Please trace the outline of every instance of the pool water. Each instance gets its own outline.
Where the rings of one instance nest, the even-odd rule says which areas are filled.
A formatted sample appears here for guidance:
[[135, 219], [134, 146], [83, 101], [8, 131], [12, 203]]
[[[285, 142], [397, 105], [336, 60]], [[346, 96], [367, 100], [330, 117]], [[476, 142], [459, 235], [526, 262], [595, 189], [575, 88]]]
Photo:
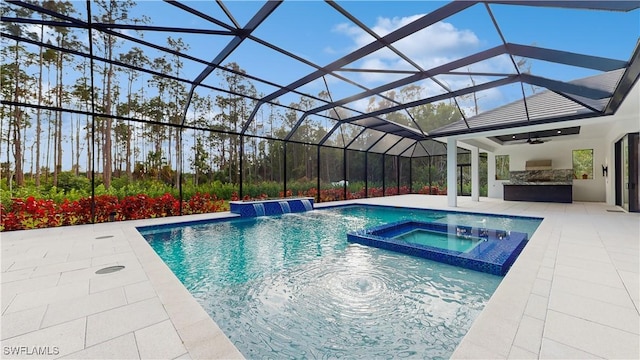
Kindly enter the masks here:
[[488, 228], [534, 232], [539, 223], [513, 218], [497, 218], [438, 212], [358, 206], [271, 217], [248, 218], [183, 226], [170, 226], [140, 230], [150, 244], [246, 358], [394, 358], [399, 357], [448, 358], [452, 353], [500, 282], [500, 277], [375, 248], [348, 243], [346, 233], [350, 231], [406, 219], [446, 222], [449, 217], [461, 225], [470, 225], [485, 221]]
[[468, 252], [477, 246], [482, 239], [470, 237], [468, 238], [457, 236], [453, 234], [447, 234], [439, 232], [422, 229], [416, 229], [395, 237], [393, 238], [395, 239], [404, 241], [408, 243], [434, 247], [442, 249], [463, 252]]

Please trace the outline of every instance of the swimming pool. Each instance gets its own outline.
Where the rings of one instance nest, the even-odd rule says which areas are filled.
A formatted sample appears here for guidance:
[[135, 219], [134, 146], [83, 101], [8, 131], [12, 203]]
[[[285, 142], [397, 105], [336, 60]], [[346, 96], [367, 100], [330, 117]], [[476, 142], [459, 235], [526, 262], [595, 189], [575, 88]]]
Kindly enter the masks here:
[[409, 357], [448, 358], [498, 285], [502, 277], [477, 272], [392, 252], [348, 243], [345, 235], [348, 231], [406, 219], [444, 222], [453, 221], [461, 225], [472, 225], [483, 221], [489, 228], [524, 231], [533, 234], [541, 219], [476, 215], [370, 206], [349, 206], [274, 217], [249, 218], [176, 226], [151, 227], [140, 230], [154, 249], [243, 354], [247, 358], [318, 358], [346, 356], [350, 358]]

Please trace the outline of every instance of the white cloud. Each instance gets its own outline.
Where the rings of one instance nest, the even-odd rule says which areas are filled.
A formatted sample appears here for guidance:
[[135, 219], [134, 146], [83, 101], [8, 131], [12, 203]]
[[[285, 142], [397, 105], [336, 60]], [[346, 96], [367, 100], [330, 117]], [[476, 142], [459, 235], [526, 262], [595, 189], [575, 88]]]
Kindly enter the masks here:
[[[456, 28], [453, 24], [445, 22], [439, 22], [397, 41], [392, 45], [405, 54], [421, 66], [428, 69], [445, 63], [469, 53], [473, 49], [477, 49], [481, 43], [478, 37], [470, 30]], [[388, 49], [383, 49], [368, 56], [358, 67], [373, 66], [377, 69], [411, 69], [411, 66]], [[379, 17], [372, 29], [377, 35], [384, 36], [420, 18], [423, 14], [413, 15], [414, 16], [389, 18]], [[358, 27], [343, 23], [334, 27], [333, 31], [345, 34], [353, 40], [353, 50], [368, 44], [375, 39]]]
[[[441, 21], [408, 36], [394, 43], [393, 46], [423, 68], [428, 70], [483, 50], [486, 43], [472, 31], [468, 29], [457, 28], [454, 24]], [[352, 68], [386, 70], [417, 70], [386, 47], [367, 56], [355, 63], [346, 66]], [[461, 72], [512, 73], [514, 69], [508, 56], [504, 55], [488, 59], [457, 70]], [[343, 23], [334, 27], [333, 31], [342, 34], [351, 39], [352, 45], [347, 51], [353, 51], [374, 41], [373, 37], [355, 25]], [[371, 29], [380, 36], [384, 36], [420, 18], [422, 14], [412, 16], [387, 18], [379, 17]], [[364, 84], [372, 87], [397, 79], [398, 75], [379, 73], [367, 73], [363, 72], [358, 75]], [[453, 90], [472, 86], [469, 76], [447, 76], [439, 75], [439, 79]], [[429, 97], [445, 92], [440, 86], [431, 81], [423, 81], [417, 84], [423, 87], [423, 96]], [[496, 89], [490, 89], [483, 92], [482, 103], [491, 103], [502, 98], [500, 90]], [[474, 81], [479, 84], [496, 79], [482, 76], [474, 76]]]

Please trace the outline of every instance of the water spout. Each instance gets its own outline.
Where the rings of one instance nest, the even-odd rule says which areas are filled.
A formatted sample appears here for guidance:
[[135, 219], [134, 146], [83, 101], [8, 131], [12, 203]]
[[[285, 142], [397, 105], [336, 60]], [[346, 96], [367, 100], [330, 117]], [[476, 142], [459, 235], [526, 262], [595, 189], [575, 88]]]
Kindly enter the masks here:
[[282, 211], [282, 215], [283, 214], [291, 213], [291, 211], [289, 203], [286, 201], [279, 201], [280, 207]]
[[306, 211], [309, 211], [313, 210], [313, 206], [308, 199], [301, 199], [301, 203], [302, 203]]
[[253, 206], [256, 216], [265, 216], [265, 211], [264, 204], [260, 203], [254, 203]]

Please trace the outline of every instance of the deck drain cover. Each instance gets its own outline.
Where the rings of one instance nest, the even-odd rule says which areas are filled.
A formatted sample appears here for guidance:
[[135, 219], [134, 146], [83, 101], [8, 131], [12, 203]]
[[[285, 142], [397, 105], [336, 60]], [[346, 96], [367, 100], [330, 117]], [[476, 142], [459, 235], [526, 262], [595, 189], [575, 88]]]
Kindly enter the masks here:
[[111, 238], [114, 236], [112, 235], [108, 235], [104, 236], [100, 236], [95, 238], [96, 239], [104, 239]]
[[125, 268], [125, 266], [124, 266], [118, 265], [120, 266], [113, 266], [107, 267], [100, 269], [95, 272], [97, 274], [106, 274], [116, 272], [121, 270]]

